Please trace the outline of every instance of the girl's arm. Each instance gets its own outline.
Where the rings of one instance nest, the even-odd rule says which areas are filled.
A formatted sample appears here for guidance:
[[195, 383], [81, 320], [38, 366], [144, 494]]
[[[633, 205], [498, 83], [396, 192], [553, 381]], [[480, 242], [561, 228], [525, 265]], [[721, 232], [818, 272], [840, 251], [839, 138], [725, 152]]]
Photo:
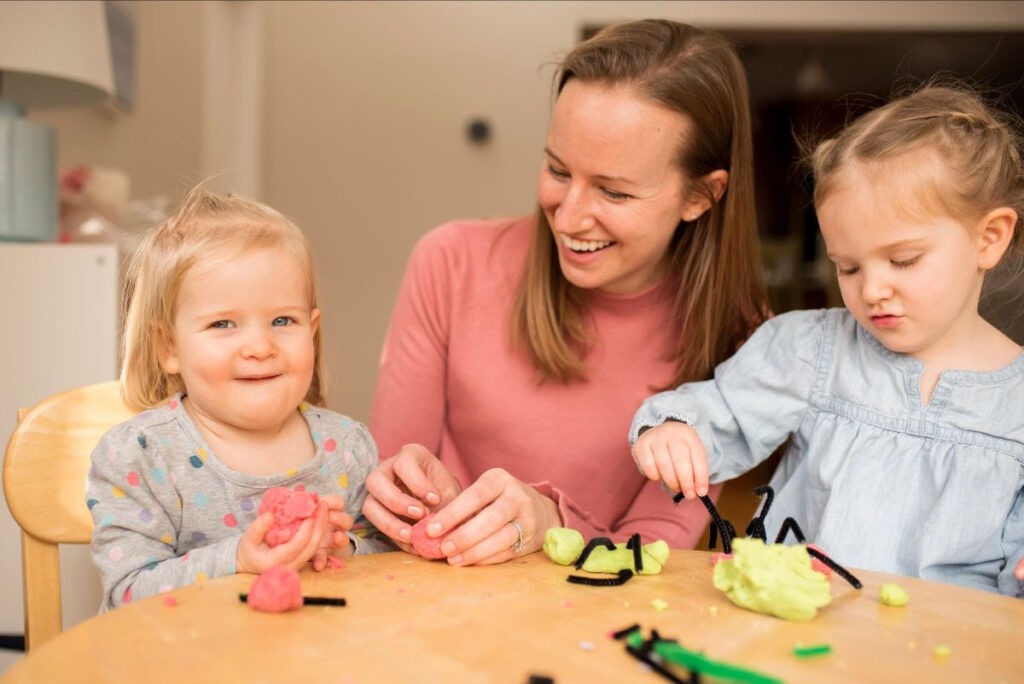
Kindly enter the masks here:
[[656, 394], [644, 402], [634, 419], [630, 432], [630, 444], [635, 443], [641, 431], [669, 420], [675, 420], [694, 426], [707, 452], [711, 482], [721, 482], [745, 473], [767, 458], [797, 430], [810, 402], [822, 343], [824, 311], [796, 311], [780, 315], [764, 323], [734, 355], [717, 367], [712, 380], [685, 384], [674, 390]]
[[[92, 557], [101, 574], [104, 593], [103, 610], [178, 587], [235, 572], [236, 552], [241, 532], [229, 538], [205, 545], [198, 539], [182, 540], [177, 536], [181, 525], [181, 498], [162, 459], [154, 458], [156, 446], [150, 443], [144, 448], [137, 429], [129, 427], [130, 423], [113, 429], [103, 437], [92, 454], [92, 466], [87, 476], [86, 497], [95, 525], [91, 547]], [[196, 545], [192, 550], [179, 556], [178, 550], [183, 544]], [[226, 523], [219, 520], [210, 523], [222, 526]]]

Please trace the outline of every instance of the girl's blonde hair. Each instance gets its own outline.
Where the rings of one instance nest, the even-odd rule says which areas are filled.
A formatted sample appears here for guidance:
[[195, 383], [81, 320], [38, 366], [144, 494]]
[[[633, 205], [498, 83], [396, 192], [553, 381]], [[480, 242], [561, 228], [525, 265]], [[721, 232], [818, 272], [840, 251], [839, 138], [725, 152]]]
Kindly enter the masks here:
[[[677, 165], [690, 182], [721, 168], [729, 172], [727, 191], [717, 200], [709, 187], [698, 188], [707, 195], [712, 207], [694, 222], [680, 222], [668, 250], [679, 344], [670, 356], [677, 362], [672, 386], [708, 377], [716, 364], [728, 357], [765, 315], [767, 299], [763, 282], [754, 204], [751, 127], [746, 76], [738, 56], [724, 37], [683, 24], [664, 20], [645, 20], [609, 26], [568, 53], [555, 75], [556, 96], [569, 80], [629, 87], [638, 95], [682, 115], [692, 123], [685, 138], [678, 142]], [[571, 284], [561, 272], [551, 231], [543, 211], [538, 208], [535, 230], [524, 277], [517, 292], [512, 313], [513, 337], [523, 343], [542, 379], [563, 382], [585, 379], [585, 358], [589, 343], [586, 315], [586, 291]]]
[[[317, 308], [317, 293], [310, 248], [305, 236], [291, 221], [275, 210], [258, 202], [230, 195], [218, 196], [198, 186], [189, 193], [178, 210], [160, 225], [149, 232], [134, 251], [128, 265], [122, 302], [123, 321], [121, 388], [125, 403], [134, 410], [144, 410], [158, 405], [185, 388], [179, 375], [166, 374], [159, 361], [160, 347], [172, 338], [179, 291], [186, 275], [195, 265], [227, 262], [250, 249], [272, 247], [283, 249], [293, 255], [307, 276], [310, 308]], [[321, 335], [319, 326], [314, 336], [315, 361], [312, 382], [304, 400], [312, 404], [323, 405], [325, 389], [321, 358]]]
[[[947, 215], [970, 225], [995, 208], [1008, 207], [1016, 211], [1019, 225], [1024, 213], [1024, 170], [1021, 138], [1016, 120], [985, 103], [983, 99], [964, 84], [945, 85], [932, 82], [907, 95], [859, 117], [833, 138], [824, 141], [813, 150], [809, 160], [814, 180], [814, 204], [819, 208], [841, 181], [843, 174], [854, 162], [877, 183], [896, 184], [906, 191], [899, 198], [905, 210]], [[1015, 230], [1007, 252], [1019, 265], [1024, 247], [1023, 231]], [[920, 164], [920, 154], [931, 155], [931, 164]]]

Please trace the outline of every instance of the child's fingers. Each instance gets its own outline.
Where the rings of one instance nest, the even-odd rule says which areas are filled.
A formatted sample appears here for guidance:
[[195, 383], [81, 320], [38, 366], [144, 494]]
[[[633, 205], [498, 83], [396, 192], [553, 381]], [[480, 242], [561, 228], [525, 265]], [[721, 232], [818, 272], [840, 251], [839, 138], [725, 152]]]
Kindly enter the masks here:
[[315, 515], [304, 520], [289, 540], [271, 549], [268, 555], [272, 565], [286, 565], [295, 569], [300, 569], [311, 557], [323, 535], [315, 536]]
[[340, 530], [335, 530], [332, 535], [332, 543], [334, 548], [346, 548], [351, 542], [350, 538], [347, 532]]
[[314, 571], [319, 572], [325, 568], [327, 564], [327, 553], [326, 549], [319, 548], [313, 553], [312, 564]]
[[645, 439], [646, 435], [640, 438], [633, 446], [633, 455], [635, 463], [642, 474], [647, 478], [651, 480], [657, 480], [661, 479], [657, 465], [653, 447], [654, 443], [653, 439]]
[[345, 501], [343, 497], [337, 494], [331, 494], [320, 497], [320, 502], [323, 502], [329, 512], [340, 511], [345, 511]]
[[257, 544], [263, 542], [268, 531], [273, 527], [275, 520], [274, 514], [270, 512], [265, 512], [257, 517], [248, 527], [243, 533], [243, 537]]
[[1024, 560], [1021, 560], [1017, 565], [1015, 569], [1015, 575], [1019, 580], [1024, 581]]
[[706, 452], [700, 440], [695, 431], [691, 431], [687, 438], [689, 453], [688, 458], [695, 489], [696, 496], [706, 496], [709, 488], [709, 471]]
[[652, 451], [657, 470], [663, 483], [671, 490], [677, 492], [683, 491], [687, 498], [692, 498], [692, 484], [688, 495], [683, 489], [685, 482], [681, 482], [680, 474], [677, 470], [678, 466], [676, 462], [677, 457], [678, 447], [673, 448], [672, 444], [665, 444]]
[[328, 511], [328, 521], [330, 525], [341, 530], [350, 530], [354, 522], [352, 516], [343, 511]]

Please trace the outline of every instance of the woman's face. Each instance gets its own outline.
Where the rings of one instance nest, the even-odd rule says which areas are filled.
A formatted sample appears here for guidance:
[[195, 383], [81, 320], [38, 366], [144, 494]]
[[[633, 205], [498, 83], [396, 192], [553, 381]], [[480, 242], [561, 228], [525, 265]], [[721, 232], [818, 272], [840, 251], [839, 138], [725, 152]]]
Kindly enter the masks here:
[[667, 271], [669, 243], [680, 221], [695, 219], [707, 206], [707, 201], [697, 196], [675, 161], [689, 125], [686, 117], [637, 96], [629, 87], [580, 82], [574, 78], [566, 84], [556, 102], [549, 127], [544, 160], [538, 184], [538, 200], [552, 230], [563, 275], [576, 286], [616, 294], [636, 294], [658, 281]]

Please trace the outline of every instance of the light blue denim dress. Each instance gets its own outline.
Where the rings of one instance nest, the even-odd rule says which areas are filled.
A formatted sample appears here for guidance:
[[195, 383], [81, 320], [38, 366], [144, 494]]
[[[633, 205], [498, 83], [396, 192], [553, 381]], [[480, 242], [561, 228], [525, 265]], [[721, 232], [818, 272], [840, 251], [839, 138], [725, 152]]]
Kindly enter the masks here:
[[[793, 517], [810, 540], [842, 565], [947, 582], [1023, 597], [1024, 586], [1012, 573], [1024, 553], [1024, 353], [1008, 366], [991, 372], [946, 371], [941, 375], [930, 402], [923, 406], [918, 383], [924, 365], [907, 355], [891, 352], [861, 327], [845, 308], [784, 313], [763, 324], [732, 358], [717, 366], [713, 379], [658, 394], [645, 401], [633, 421], [629, 437], [632, 444], [641, 429], [673, 418], [694, 426], [707, 450], [712, 483], [737, 477], [764, 460], [792, 434], [793, 441], [771, 481], [777, 495], [765, 523], [771, 541], [786, 517]], [[741, 533], [747, 521], [731, 521]]]

